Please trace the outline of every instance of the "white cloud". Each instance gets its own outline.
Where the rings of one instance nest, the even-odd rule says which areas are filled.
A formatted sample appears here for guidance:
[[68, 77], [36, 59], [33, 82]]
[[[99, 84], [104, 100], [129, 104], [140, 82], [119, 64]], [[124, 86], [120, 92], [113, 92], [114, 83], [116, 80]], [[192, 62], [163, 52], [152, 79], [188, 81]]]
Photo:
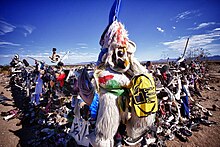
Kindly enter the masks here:
[[216, 31], [220, 31], [220, 28], [215, 28], [213, 31], [213, 32]]
[[59, 54], [63, 55], [67, 53], [65, 52], [59, 52]]
[[93, 57], [97, 58], [98, 53], [92, 53], [78, 52], [71, 52], [69, 55], [69, 57], [78, 58], [78, 59], [81, 58], [95, 58]]
[[28, 34], [29, 36], [33, 31], [34, 30], [37, 28], [31, 25], [24, 25], [21, 27], [25, 30], [24, 35], [26, 38]]
[[4, 21], [0, 20], [0, 35], [5, 35], [6, 33], [13, 32], [16, 27], [17, 26], [15, 26]]
[[[213, 41], [219, 41], [220, 39], [220, 31], [215, 31], [205, 34], [200, 34], [191, 36], [189, 40], [188, 48], [198, 48], [211, 49], [211, 47], [219, 47], [220, 44], [217, 44]], [[188, 37], [187, 35], [176, 40], [168, 42], [163, 42], [163, 46], [164, 45], [173, 50], [173, 51], [177, 51], [182, 52], [185, 46], [186, 41]], [[219, 51], [219, 48], [218, 49]]]
[[0, 53], [0, 58], [6, 58], [13, 57], [13, 55], [1, 55]]
[[[71, 52], [68, 54], [68, 58], [67, 58], [63, 61], [65, 65], [75, 64], [83, 62], [88, 62], [97, 61], [98, 56], [99, 52], [99, 50], [95, 50], [94, 52], [87, 52], [83, 50], [80, 50], [70, 49]], [[34, 65], [34, 60], [27, 57], [31, 57], [40, 61], [44, 61], [46, 64], [51, 65], [55, 65], [55, 63], [52, 63], [49, 58], [49, 56], [52, 54], [46, 50], [42, 52], [43, 51], [38, 51], [36, 50], [35, 52], [31, 51], [26, 50], [28, 49], [22, 48], [22, 50], [25, 50], [25, 52], [22, 52], [21, 50], [17, 50], [21, 59], [25, 59], [32, 65]], [[6, 54], [0, 53], [0, 57], [4, 57], [5, 58], [14, 56], [11, 54], [12, 55], [8, 55]], [[13, 43], [5, 42], [0, 42], [0, 46], [3, 45], [13, 45]], [[61, 58], [66, 54], [65, 50], [60, 51], [62, 52], [58, 52], [58, 53], [61, 57]], [[15, 43], [14, 45], [16, 45]], [[19, 48], [21, 49], [21, 47]], [[14, 51], [16, 51], [15, 49]]]
[[165, 31], [161, 28], [159, 27], [155, 28], [160, 32], [163, 33]]
[[[68, 58], [67, 58], [63, 61], [65, 65], [66, 64], [74, 64], [82, 62], [87, 62], [96, 61], [97, 59], [98, 53], [94, 53], [78, 52], [71, 52], [68, 54]], [[20, 55], [21, 58], [25, 58], [31, 60], [29, 61], [33, 60], [27, 57], [31, 57], [36, 59], [42, 61], [42, 60], [45, 61], [46, 64], [51, 65], [49, 64], [53, 64], [55, 63], [51, 63], [51, 62], [48, 56], [48, 53], [45, 52], [45, 53], [26, 54]], [[63, 56], [66, 52], [64, 53], [65, 52], [60, 52], [57, 54], [61, 55], [61, 59]]]
[[23, 55], [20, 57], [26, 57], [39, 58], [48, 58], [48, 56], [40, 54], [32, 54], [28, 55]]
[[[200, 14], [198, 10], [193, 10], [191, 11], [185, 11], [178, 14], [176, 14], [178, 15], [174, 17], [174, 21], [175, 19], [177, 23], [179, 20], [189, 19], [193, 17], [196, 17], [201, 15], [201, 12]], [[171, 20], [173, 20], [172, 18]]]
[[85, 43], [77, 43], [78, 46], [87, 46], [87, 44]]
[[171, 28], [176, 29], [176, 27], [174, 26]]
[[79, 48], [83, 49], [87, 49], [89, 47], [85, 46], [83, 46]]
[[186, 41], [187, 37], [182, 37], [182, 38], [172, 41], [168, 42], [164, 42], [163, 45], [164, 45], [171, 49], [178, 50], [182, 50], [182, 48], [183, 48]]
[[192, 28], [187, 29], [189, 30], [198, 30], [202, 28], [207, 27], [211, 25], [215, 25], [217, 23], [213, 22], [205, 22], [207, 23], [202, 23], [197, 26], [198, 27]]
[[26, 37], [32, 33], [34, 29], [35, 30], [37, 28], [31, 25], [21, 25], [15, 26], [7, 22], [0, 20], [0, 35], [5, 35], [7, 33], [12, 32], [17, 28], [19, 28], [25, 31], [22, 31], [25, 37]]
[[180, 13], [175, 17], [178, 19], [184, 19], [193, 12], [187, 11], [184, 12]]
[[80, 47], [76, 48], [76, 50], [81, 49], [87, 49], [88, 48], [88, 44], [86, 43], [77, 43], [76, 45]]
[[10, 45], [11, 46], [20, 46], [20, 44], [18, 44], [10, 42], [0, 42], [0, 46]]

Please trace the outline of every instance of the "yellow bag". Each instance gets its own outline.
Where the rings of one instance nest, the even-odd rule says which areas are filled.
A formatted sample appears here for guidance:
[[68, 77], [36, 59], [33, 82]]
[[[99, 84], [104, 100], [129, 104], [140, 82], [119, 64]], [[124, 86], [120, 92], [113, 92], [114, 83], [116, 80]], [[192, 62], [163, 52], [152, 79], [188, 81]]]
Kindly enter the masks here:
[[131, 86], [130, 91], [132, 95], [132, 103], [134, 107], [134, 109], [138, 117], [145, 117], [151, 114], [156, 112], [158, 109], [158, 103], [156, 94], [156, 90], [154, 81], [153, 77], [149, 74], [146, 75], [143, 74], [139, 75], [138, 75], [131, 79]]

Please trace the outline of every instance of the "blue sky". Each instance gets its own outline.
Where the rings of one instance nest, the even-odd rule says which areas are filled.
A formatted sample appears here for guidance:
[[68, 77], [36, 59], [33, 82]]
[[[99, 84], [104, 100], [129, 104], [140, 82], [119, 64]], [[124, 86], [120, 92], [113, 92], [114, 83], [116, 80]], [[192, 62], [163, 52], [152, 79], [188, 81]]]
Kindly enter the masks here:
[[[68, 51], [70, 51], [69, 57], [63, 62], [66, 64], [72, 64], [81, 62], [96, 61], [100, 50], [99, 40], [101, 35], [108, 23], [108, 15], [114, 0], [23, 0], [0, 0], [0, 64], [3, 65], [9, 63], [14, 54], [19, 53], [21, 60], [30, 56], [40, 60], [44, 60], [46, 63], [51, 64], [48, 57], [51, 55], [53, 46], [57, 48], [57, 53], [62, 56]], [[220, 55], [220, 1], [208, 0], [122, 0], [121, 7], [119, 15], [119, 19], [124, 25], [129, 34], [129, 39], [135, 42], [137, 46], [135, 57], [141, 61], [154, 60], [168, 57], [173, 58], [180, 56], [183, 51], [187, 37], [190, 37], [188, 51], [203, 48], [210, 52], [213, 55]], [[32, 62], [29, 58], [28, 62]]]

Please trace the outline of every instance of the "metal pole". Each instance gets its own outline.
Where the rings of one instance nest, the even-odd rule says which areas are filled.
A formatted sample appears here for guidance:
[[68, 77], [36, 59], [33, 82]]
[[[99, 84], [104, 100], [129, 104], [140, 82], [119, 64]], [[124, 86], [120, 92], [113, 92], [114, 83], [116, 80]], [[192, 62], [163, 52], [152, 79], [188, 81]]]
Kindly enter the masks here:
[[185, 55], [188, 44], [189, 40], [189, 38], [188, 38], [186, 43], [182, 57], [182, 59]]

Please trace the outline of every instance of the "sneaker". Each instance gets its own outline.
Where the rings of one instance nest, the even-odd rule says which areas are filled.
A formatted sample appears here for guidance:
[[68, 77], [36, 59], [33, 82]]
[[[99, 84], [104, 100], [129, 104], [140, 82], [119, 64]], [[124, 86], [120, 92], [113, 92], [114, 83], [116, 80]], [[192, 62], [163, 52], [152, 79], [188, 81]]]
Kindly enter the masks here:
[[192, 136], [192, 133], [189, 129], [185, 128], [181, 128], [179, 129], [181, 133], [185, 136]]
[[168, 122], [168, 123], [172, 121], [173, 119], [174, 121], [174, 116], [172, 114], [171, 117], [170, 115], [166, 121]]
[[158, 126], [157, 129], [156, 133], [158, 134], [163, 132], [163, 128], [160, 126]]
[[124, 139], [124, 142], [127, 144], [133, 146], [131, 145], [136, 145], [138, 143], [142, 141], [143, 137], [136, 138], [134, 139], [130, 137], [128, 137]]
[[213, 124], [218, 124], [216, 122], [203, 119], [201, 119], [201, 124], [208, 126], [211, 126]]
[[175, 138], [174, 134], [169, 134], [167, 137], [168, 140], [173, 140]]
[[152, 144], [156, 142], [156, 138], [150, 138], [146, 139], [147, 146], [148, 145]]

